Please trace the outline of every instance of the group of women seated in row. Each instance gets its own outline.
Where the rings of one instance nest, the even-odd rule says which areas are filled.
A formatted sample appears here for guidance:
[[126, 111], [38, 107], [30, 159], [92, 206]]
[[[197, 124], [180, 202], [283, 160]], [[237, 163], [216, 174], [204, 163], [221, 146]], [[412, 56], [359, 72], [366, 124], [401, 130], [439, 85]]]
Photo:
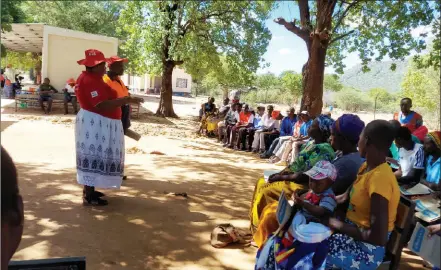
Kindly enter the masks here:
[[[382, 263], [385, 253], [385, 246], [393, 229], [400, 196], [399, 184], [411, 171], [412, 177], [407, 183], [414, 183], [416, 179], [422, 178], [421, 182], [436, 190], [440, 188], [440, 132], [430, 132], [424, 139], [424, 145], [412, 142], [410, 131], [407, 127], [397, 127], [394, 121], [376, 120], [365, 126], [358, 116], [347, 114], [334, 121], [327, 115], [321, 115], [315, 118], [308, 130], [309, 141], [302, 146], [300, 153], [288, 167], [279, 173], [270, 176], [268, 180], [261, 179], [257, 182], [253, 196], [250, 212], [251, 228], [254, 240], [259, 248], [256, 269], [274, 269], [275, 265], [284, 269], [295, 269], [300, 265], [308, 265], [313, 269], [335, 268], [342, 269], [375, 269]], [[331, 229], [333, 234], [319, 245], [299, 241], [289, 230], [280, 234], [280, 225], [276, 215], [279, 198], [282, 191], [292, 197], [296, 205], [304, 208], [306, 212], [315, 214], [317, 219]], [[399, 163], [395, 173], [387, 161], [392, 161], [390, 151], [391, 145], [399, 148]], [[304, 196], [299, 196], [298, 191], [310, 189]], [[329, 161], [332, 165], [322, 166]], [[333, 177], [332, 169], [337, 171]]]

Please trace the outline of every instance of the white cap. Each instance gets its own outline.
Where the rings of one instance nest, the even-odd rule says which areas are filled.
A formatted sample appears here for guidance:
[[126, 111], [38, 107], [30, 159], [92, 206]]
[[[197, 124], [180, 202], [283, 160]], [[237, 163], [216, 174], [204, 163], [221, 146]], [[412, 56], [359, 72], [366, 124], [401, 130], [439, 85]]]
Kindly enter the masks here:
[[307, 115], [309, 116], [309, 112], [305, 110], [303, 111], [301, 111], [300, 114]]

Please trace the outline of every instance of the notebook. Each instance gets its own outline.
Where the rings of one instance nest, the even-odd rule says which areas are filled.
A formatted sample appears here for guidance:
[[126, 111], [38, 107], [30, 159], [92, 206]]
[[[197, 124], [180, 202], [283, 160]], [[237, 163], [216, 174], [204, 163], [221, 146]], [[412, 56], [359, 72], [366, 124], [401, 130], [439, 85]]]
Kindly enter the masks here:
[[401, 193], [406, 196], [423, 195], [427, 195], [432, 193], [432, 190], [424, 184], [418, 183], [418, 184], [407, 190], [401, 187], [400, 188]]

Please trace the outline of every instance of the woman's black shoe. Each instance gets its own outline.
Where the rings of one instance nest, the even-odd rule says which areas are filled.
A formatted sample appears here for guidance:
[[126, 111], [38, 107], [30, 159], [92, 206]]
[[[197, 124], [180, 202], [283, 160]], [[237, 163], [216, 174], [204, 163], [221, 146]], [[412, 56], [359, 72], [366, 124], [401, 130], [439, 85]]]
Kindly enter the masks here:
[[103, 206], [108, 205], [108, 201], [94, 196], [92, 196], [96, 198], [89, 198], [83, 197], [83, 205], [88, 206]]
[[107, 196], [103, 193], [98, 191], [94, 191], [94, 195], [99, 198], [100, 197], [102, 197]]
[[123, 176], [122, 180], [127, 180], [127, 176]]

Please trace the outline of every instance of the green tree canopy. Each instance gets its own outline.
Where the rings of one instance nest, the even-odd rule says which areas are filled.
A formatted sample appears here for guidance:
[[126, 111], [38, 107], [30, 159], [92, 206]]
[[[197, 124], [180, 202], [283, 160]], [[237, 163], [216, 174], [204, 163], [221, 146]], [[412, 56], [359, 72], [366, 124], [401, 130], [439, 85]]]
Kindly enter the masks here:
[[162, 75], [161, 99], [157, 114], [167, 116], [175, 116], [172, 104], [172, 95], [171, 76], [173, 68], [177, 65], [183, 65], [184, 69], [192, 75], [198, 70], [211, 69], [223, 70], [220, 56], [224, 57], [229, 70], [237, 70], [249, 75], [257, 70], [262, 60], [262, 56], [265, 52], [271, 36], [265, 25], [266, 20], [273, 3], [272, 1], [184, 1], [180, 2], [172, 1], [134, 1], [128, 3], [127, 7], [122, 11], [120, 22], [121, 30], [130, 34], [123, 46], [131, 60], [135, 59], [139, 66], [138, 72], [147, 72]]
[[379, 102], [386, 104], [392, 101], [393, 101], [393, 95], [390, 94], [386, 89], [380, 88], [373, 88], [368, 91], [368, 95], [371, 99], [375, 100], [376, 98], [378, 103]]
[[26, 16], [26, 22], [35, 23], [44, 23], [53, 26], [95, 34], [110, 36], [115, 36], [116, 32], [119, 15], [120, 10], [124, 7], [125, 3], [118, 1], [23, 1], [22, 8]]
[[301, 86], [302, 81], [302, 77], [301, 75], [291, 71], [284, 71], [286, 72], [282, 72], [280, 76], [279, 76], [281, 81], [281, 85], [283, 89], [292, 95], [293, 99], [297, 100], [301, 96], [302, 84]]
[[338, 76], [333, 74], [325, 74], [324, 79], [324, 89], [327, 90], [335, 92], [342, 90], [343, 86], [339, 80]]
[[[427, 26], [433, 23], [437, 11], [435, 2], [429, 1], [402, 1], [398, 0], [384, 1], [356, 0], [320, 0], [314, 1], [296, 0], [300, 16], [289, 22], [280, 17], [275, 21], [300, 38], [305, 42], [308, 52], [308, 59], [303, 68], [303, 93], [302, 106], [313, 115], [319, 114], [322, 108], [323, 85], [325, 65], [334, 67], [337, 73], [343, 73], [344, 65], [343, 60], [347, 53], [357, 52], [361, 60], [364, 71], [369, 71], [368, 64], [372, 60], [381, 61], [387, 56], [393, 60], [403, 60], [412, 52], [421, 53], [426, 47], [426, 43], [423, 37], [413, 37], [410, 31], [419, 26]], [[396, 67], [392, 63], [391, 70]]]
[[[21, 1], [19, 0], [6, 0], [1, 2], [1, 31], [2, 33], [11, 31], [11, 24], [14, 23], [19, 23], [24, 21], [25, 15], [21, 9], [20, 7]], [[5, 57], [6, 55], [6, 48], [1, 43], [1, 57]]]
[[[436, 70], [439, 70], [440, 66], [441, 50], [441, 17], [440, 19], [441, 11], [440, 13], [441, 7], [441, 1], [433, 1], [437, 11], [436, 14], [436, 18], [432, 24], [432, 32], [433, 38], [429, 54], [422, 57], [417, 54], [414, 58], [415, 63], [418, 68], [423, 69], [428, 67], [432, 67]], [[427, 35], [427, 33], [423, 33], [423, 37]]]
[[440, 81], [439, 72], [429, 67], [422, 69], [418, 69], [418, 63], [412, 63], [407, 73], [404, 78], [401, 86], [402, 90], [403, 97], [407, 97], [411, 98], [415, 107], [424, 107], [431, 111], [435, 110], [439, 112], [440, 108]]

